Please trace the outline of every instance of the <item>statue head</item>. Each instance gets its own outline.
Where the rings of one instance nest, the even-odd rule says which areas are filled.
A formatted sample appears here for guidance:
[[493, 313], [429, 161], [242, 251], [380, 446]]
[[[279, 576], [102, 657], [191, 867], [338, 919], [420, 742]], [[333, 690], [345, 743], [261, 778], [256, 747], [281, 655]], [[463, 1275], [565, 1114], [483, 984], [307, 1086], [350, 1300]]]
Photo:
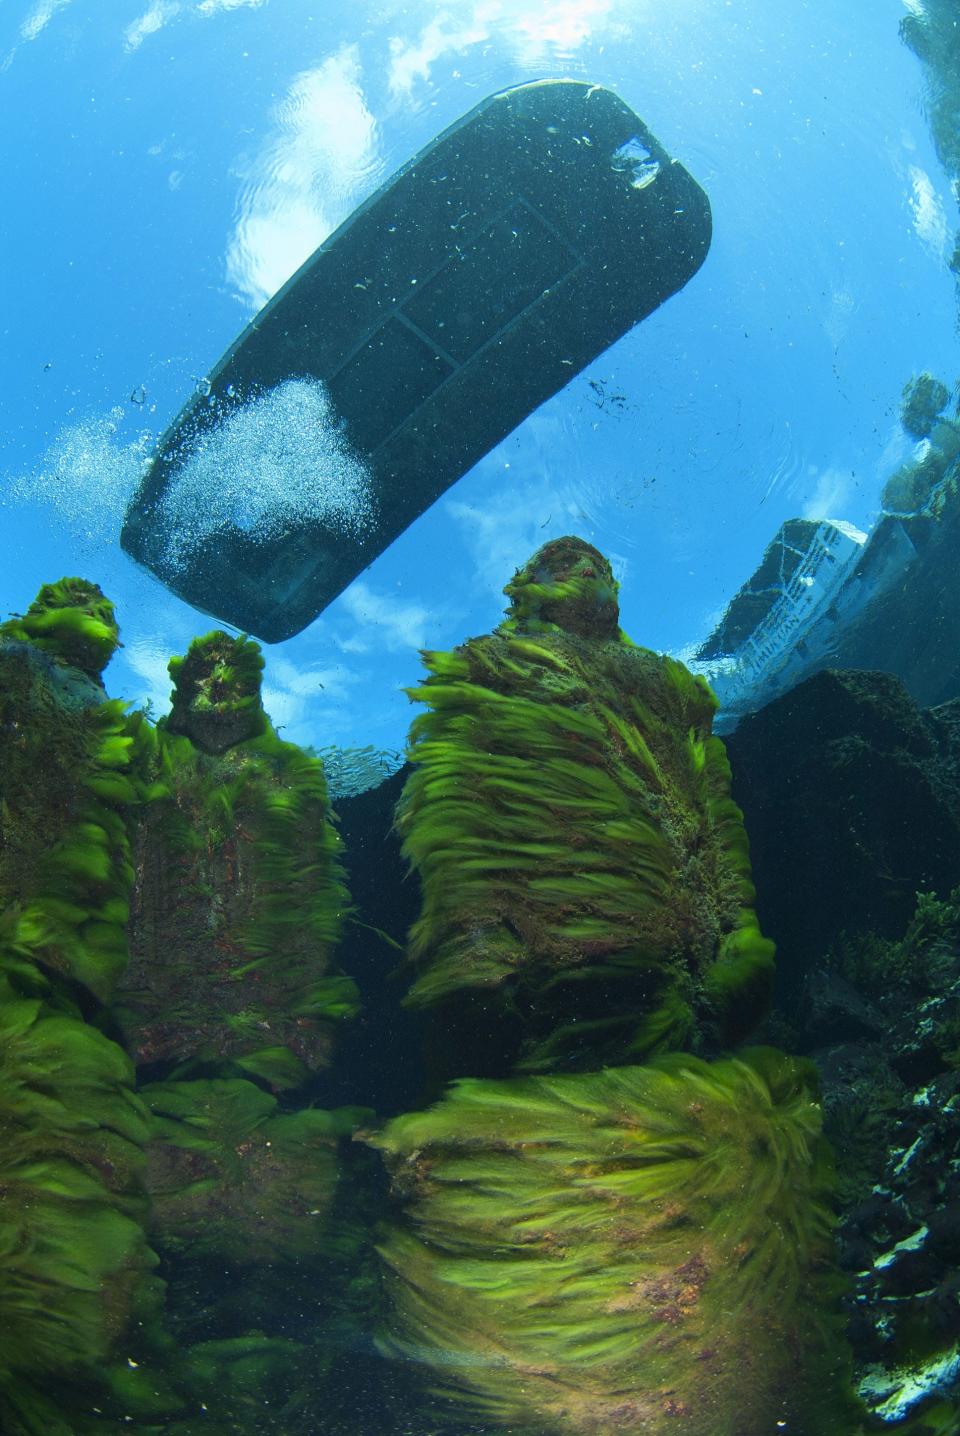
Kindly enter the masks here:
[[619, 632], [618, 586], [609, 563], [596, 548], [576, 536], [565, 536], [543, 545], [514, 576], [504, 590], [510, 601], [506, 623], [517, 631], [538, 632], [558, 630], [583, 638], [614, 639]]
[[169, 670], [174, 686], [171, 711], [164, 723], [168, 732], [191, 738], [196, 746], [207, 752], [219, 754], [238, 743], [263, 733], [268, 722], [261, 701], [262, 652], [259, 645], [245, 636], [233, 637], [220, 629], [192, 641], [186, 655], [170, 660]]

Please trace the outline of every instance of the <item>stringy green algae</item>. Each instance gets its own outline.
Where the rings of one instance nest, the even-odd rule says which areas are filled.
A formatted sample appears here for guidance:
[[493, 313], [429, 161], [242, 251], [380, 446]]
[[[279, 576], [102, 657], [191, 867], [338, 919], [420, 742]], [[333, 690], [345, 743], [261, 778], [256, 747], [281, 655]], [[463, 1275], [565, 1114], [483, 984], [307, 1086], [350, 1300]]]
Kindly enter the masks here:
[[316, 1257], [330, 1243], [329, 1216], [339, 1176], [336, 1142], [371, 1113], [345, 1109], [335, 1112], [311, 1109], [283, 1114], [275, 1098], [245, 1079], [215, 1079], [150, 1084], [141, 1093], [153, 1117], [148, 1151], [152, 1230], [163, 1252], [196, 1258], [210, 1256], [244, 1265]]
[[113, 603], [105, 597], [98, 585], [82, 578], [68, 577], [42, 587], [24, 615], [14, 615], [0, 626], [3, 639], [28, 643], [36, 650], [49, 656], [56, 662], [74, 669], [99, 682], [103, 672], [119, 644], [119, 632]]
[[565, 1436], [635, 1433], [645, 1436], [755, 1436], [784, 1426], [796, 1436], [852, 1436], [860, 1425], [844, 1394], [849, 1375], [834, 1309], [835, 1283], [830, 1271], [829, 1165], [820, 1140], [820, 1112], [810, 1088], [808, 1067], [765, 1048], [713, 1064], [677, 1053], [646, 1065], [586, 1074], [459, 1082], [433, 1109], [393, 1119], [373, 1142], [385, 1152], [405, 1219], [381, 1244], [394, 1308], [381, 1344], [387, 1353], [425, 1367], [434, 1391], [453, 1400], [470, 1417], [510, 1429]]
[[617, 587], [605, 558], [580, 539], [564, 538], [544, 546], [507, 586], [510, 612], [497, 631], [450, 652], [427, 653], [428, 680], [409, 694], [428, 708], [412, 725], [408, 756], [416, 766], [397, 811], [404, 852], [423, 880], [423, 909], [410, 934], [409, 953], [416, 975], [407, 1000], [416, 1005], [440, 1003], [471, 993], [498, 994], [505, 1006], [529, 1015], [523, 1065], [534, 1071], [574, 1060], [580, 1049], [591, 1066], [708, 1041], [729, 1043], [750, 1030], [768, 1001], [773, 946], [758, 933], [743, 817], [730, 798], [730, 774], [723, 743], [709, 731], [716, 703], [706, 684], [677, 661], [635, 646], [618, 628]]
[[143, 1147], [147, 1131], [146, 1113], [132, 1091], [132, 1065], [120, 1048], [79, 1018], [51, 1012], [38, 1000], [16, 999], [7, 987], [0, 995], [0, 1379], [0, 1429], [12, 1433], [32, 1404], [43, 1405], [37, 1392], [55, 1373], [62, 1381], [82, 1375], [107, 1358], [126, 1325], [140, 1285], [157, 1263], [144, 1238]]

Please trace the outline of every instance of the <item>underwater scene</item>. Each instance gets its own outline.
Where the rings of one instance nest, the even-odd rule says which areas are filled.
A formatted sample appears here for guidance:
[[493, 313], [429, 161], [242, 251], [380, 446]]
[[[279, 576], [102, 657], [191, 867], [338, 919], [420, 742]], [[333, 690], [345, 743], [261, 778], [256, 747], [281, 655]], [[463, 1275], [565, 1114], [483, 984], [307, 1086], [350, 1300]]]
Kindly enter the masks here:
[[960, 1436], [960, 2], [952, 0], [110, 0], [6, 0], [0, 8], [3, 305], [0, 410], [0, 1436]]

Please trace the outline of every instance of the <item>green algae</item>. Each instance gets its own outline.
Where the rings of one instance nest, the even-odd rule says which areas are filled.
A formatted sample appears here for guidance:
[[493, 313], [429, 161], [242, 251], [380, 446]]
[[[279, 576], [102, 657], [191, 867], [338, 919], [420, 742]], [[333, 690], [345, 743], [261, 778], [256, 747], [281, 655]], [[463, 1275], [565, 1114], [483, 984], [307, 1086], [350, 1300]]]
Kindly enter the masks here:
[[215, 1079], [147, 1084], [140, 1093], [152, 1116], [147, 1183], [151, 1198], [151, 1231], [161, 1250], [189, 1254], [191, 1258], [214, 1257], [245, 1265], [322, 1255], [339, 1174], [337, 1143], [371, 1115], [351, 1108], [333, 1112], [313, 1109], [282, 1113], [274, 1097], [246, 1079]]
[[[48, 1181], [107, 1180], [102, 1244], [93, 1220], [89, 1261], [112, 1251], [127, 1280], [94, 1280], [86, 1301], [111, 1293], [113, 1318], [60, 1373], [58, 1399], [45, 1391], [56, 1343], [11, 1370], [0, 1404], [15, 1436], [110, 1436], [132, 1423], [147, 1436], [322, 1430], [337, 1341], [365, 1342], [378, 1289], [366, 1243], [378, 1183], [342, 1146], [372, 1114], [291, 1107], [291, 1095], [329, 1061], [333, 1025], [356, 1012], [356, 988], [332, 963], [348, 906], [340, 850], [320, 763], [278, 738], [261, 707], [259, 646], [215, 632], [172, 663], [174, 710], [157, 728], [104, 700], [95, 680], [18, 637], [0, 643], [0, 659], [55, 716], [60, 750], [28, 824], [23, 804], [0, 811], [9, 834], [0, 949], [11, 1004], [32, 1004], [35, 1025], [58, 1021], [79, 1110], [87, 1111], [88, 1033], [115, 1064], [100, 1096], [115, 1125], [53, 1141]], [[575, 1076], [465, 1082], [432, 1111], [398, 1119], [371, 1143], [385, 1151], [406, 1216], [381, 1245], [393, 1308], [382, 1346], [428, 1378], [462, 1416], [539, 1433], [684, 1430], [733, 1436], [786, 1412], [798, 1434], [813, 1411], [817, 1436], [854, 1432], [860, 1417], [837, 1393], [845, 1378], [829, 1259], [828, 1169], [806, 1073], [774, 1053], [709, 1065], [686, 1055]], [[756, 928], [747, 844], [722, 744], [709, 733], [713, 698], [680, 664], [635, 647], [616, 627], [616, 587], [599, 554], [575, 544], [514, 579], [512, 613], [496, 634], [429, 661], [426, 714], [412, 740], [420, 767], [399, 814], [408, 854], [425, 878], [425, 913], [410, 945], [419, 974], [414, 1001], [443, 1002], [470, 989], [504, 996], [525, 1029], [517, 1066], [534, 1072], [733, 1041], [751, 1028], [766, 1000], [771, 950]], [[112, 1010], [149, 1080], [134, 1099], [125, 1054], [80, 1019], [72, 998], [81, 988]], [[57, 1210], [51, 1250], [68, 1275], [67, 1248], [79, 1234]], [[169, 1285], [164, 1319], [144, 1222]], [[36, 1053], [37, 1090], [52, 1091]], [[39, 799], [66, 793], [61, 813]], [[740, 1417], [729, 1416], [740, 1371]]]
[[830, 1164], [820, 1136], [820, 1115], [807, 1066], [765, 1048], [711, 1064], [680, 1054], [597, 1073], [500, 1080], [463, 1079], [436, 1107], [395, 1119], [371, 1142], [385, 1153], [403, 1216], [381, 1243], [394, 1306], [381, 1339], [385, 1352], [426, 1365], [433, 1389], [473, 1417], [541, 1432], [689, 1432], [693, 1436], [740, 1436], [787, 1421], [788, 1429], [814, 1436], [850, 1436], [859, 1421], [844, 1393], [848, 1379], [831, 1265]]
[[[208, 635], [172, 666], [181, 700], [160, 730], [105, 696], [97, 679], [118, 638], [112, 606], [92, 584], [68, 580], [45, 588], [27, 615], [0, 627], [0, 1067], [0, 1325], [0, 1424], [16, 1436], [106, 1436], [136, 1420], [143, 1431], [232, 1431], [241, 1408], [250, 1416], [279, 1382], [281, 1347], [305, 1379], [304, 1346], [254, 1332], [180, 1346], [163, 1327], [162, 1292], [144, 1227], [155, 1228], [179, 1307], [185, 1290], [176, 1268], [215, 1249], [245, 1262], [329, 1261], [341, 1236], [322, 1238], [338, 1178], [337, 1141], [350, 1127], [350, 1114], [280, 1111], [263, 1086], [295, 1088], [327, 1054], [331, 1026], [356, 1012], [356, 986], [328, 964], [348, 904], [321, 764], [277, 737], [259, 703], [260, 648], [224, 635]], [[152, 939], [159, 972], [170, 962], [199, 1000], [211, 996], [160, 931], [143, 932], [145, 885], [170, 856], [188, 867], [210, 910], [227, 914], [207, 932], [237, 999], [218, 1017], [232, 1034], [229, 1044], [205, 1043], [203, 1021], [184, 1024], [180, 1068], [221, 1055], [221, 1081], [243, 1093], [230, 1104], [183, 1082], [147, 1088], [155, 1113], [132, 1093], [133, 1065], [123, 1049], [81, 1017], [78, 1004], [108, 1032], [129, 1003], [128, 932], [139, 956]], [[206, 1389], [214, 1356], [234, 1384], [233, 1404]], [[178, 1157], [205, 1175], [177, 1186]], [[202, 1124], [212, 1103], [217, 1113], [216, 1134]], [[213, 1336], [217, 1330], [216, 1301], [204, 1315]], [[168, 893], [173, 912], [184, 894], [174, 886]]]
[[170, 659], [169, 672], [174, 682], [171, 710], [163, 725], [169, 733], [187, 736], [199, 749], [219, 754], [237, 743], [267, 732], [270, 725], [261, 705], [261, 681], [264, 664], [259, 643], [242, 636], [234, 638], [220, 629], [192, 641], [186, 655]]
[[0, 641], [23, 642], [67, 667], [74, 669], [97, 681], [119, 645], [119, 631], [112, 602], [104, 596], [99, 586], [86, 580], [74, 577], [43, 585], [25, 614], [14, 616], [0, 625]]
[[0, 1325], [0, 1425], [11, 1431], [29, 1415], [31, 1385], [42, 1384], [54, 1371], [67, 1379], [91, 1376], [108, 1358], [127, 1327], [139, 1292], [157, 1263], [144, 1235], [143, 1146], [147, 1133], [147, 1113], [132, 1092], [133, 1066], [119, 1047], [78, 1017], [51, 1011], [41, 1001], [17, 998], [8, 986], [0, 992]]

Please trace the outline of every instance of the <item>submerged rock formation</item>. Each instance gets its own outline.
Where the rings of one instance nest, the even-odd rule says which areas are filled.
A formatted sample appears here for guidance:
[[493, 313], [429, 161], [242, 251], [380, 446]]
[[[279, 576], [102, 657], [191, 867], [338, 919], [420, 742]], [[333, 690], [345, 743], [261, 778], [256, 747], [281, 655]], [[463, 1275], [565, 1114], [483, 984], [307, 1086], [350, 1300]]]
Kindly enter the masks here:
[[807, 980], [808, 997], [793, 1012], [797, 1041], [812, 1054], [821, 1074], [826, 1133], [836, 1145], [840, 1204], [839, 1245], [841, 1263], [850, 1276], [849, 1328], [855, 1359], [855, 1382], [868, 1407], [895, 1429], [905, 1420], [908, 1432], [951, 1432], [957, 1429], [960, 1366], [958, 1262], [960, 1258], [960, 909], [959, 888], [944, 901], [921, 893], [909, 925], [895, 939], [854, 932], [822, 954]]
[[[397, 825], [424, 889], [409, 948], [436, 1080], [457, 1071], [465, 1078], [429, 1110], [399, 1116], [377, 1133], [371, 1112], [323, 1107], [334, 1022], [356, 1005], [356, 988], [333, 964], [347, 902], [338, 843], [318, 761], [278, 739], [260, 705], [257, 645], [215, 632], [173, 663], [174, 710], [155, 727], [103, 695], [96, 644], [83, 671], [21, 633], [0, 632], [3, 806], [0, 932], [0, 1244], [15, 1256], [0, 1265], [0, 1424], [14, 1436], [114, 1436], [131, 1422], [152, 1436], [328, 1434], [462, 1421], [539, 1436], [604, 1436], [610, 1431], [761, 1436], [782, 1420], [798, 1436], [849, 1436], [866, 1429], [850, 1376], [831, 1250], [833, 1180], [809, 1065], [767, 1048], [720, 1056], [763, 1016], [772, 974], [772, 946], [758, 930], [744, 828], [705, 683], [621, 634], [611, 569], [591, 546], [570, 538], [542, 549], [508, 586], [512, 609], [496, 633], [430, 658]], [[777, 766], [778, 808], [811, 796], [810, 773], [858, 772], [866, 748], [881, 754], [884, 795], [928, 793], [927, 837], [960, 764], [947, 761], [952, 710], [919, 717], [888, 681], [878, 690], [831, 677], [833, 700], [812, 705], [839, 740], [819, 754], [802, 717], [768, 733], [759, 772]], [[849, 1118], [825, 1063], [830, 1121], [844, 1146], [844, 1252], [888, 1240], [891, 1221], [928, 1215], [936, 1253], [950, 1252], [949, 1206], [899, 1191], [904, 1155], [870, 1144], [879, 1124]], [[347, 830], [367, 851], [368, 944], [405, 906], [380, 888], [387, 797]], [[385, 982], [347, 1088], [362, 1098], [364, 1061], [402, 1062], [413, 1028], [379, 1044], [397, 989]], [[931, 1304], [898, 1234], [891, 1269], [925, 1333], [950, 1293]], [[911, 1343], [909, 1318], [888, 1361], [858, 1337], [859, 1388], [878, 1411], [865, 1361], [888, 1390]], [[883, 1311], [887, 1267], [848, 1264], [864, 1312]], [[858, 1180], [865, 1170], [883, 1170], [896, 1211], [870, 1215]], [[899, 830], [879, 808], [868, 813], [863, 836], [891, 842]], [[825, 876], [782, 862], [796, 889], [831, 892]], [[899, 1068], [885, 1109], [909, 1132]], [[758, 805], [759, 867], [778, 838]], [[876, 994], [859, 993], [860, 1037], [875, 1019]], [[857, 977], [836, 967], [819, 1011]], [[830, 855], [830, 804], [809, 814]], [[43, 621], [74, 645], [83, 620]], [[946, 1010], [936, 1061], [951, 1061]], [[368, 980], [382, 981], [382, 959], [367, 955]], [[101, 594], [90, 618], [110, 633]]]
[[65, 984], [78, 984], [99, 1002], [108, 999], [127, 960], [126, 924], [133, 877], [131, 858], [132, 820], [147, 791], [153, 754], [153, 733], [140, 714], [128, 714], [127, 704], [107, 698], [99, 678], [119, 640], [112, 606], [97, 587], [77, 578], [45, 585], [25, 615], [0, 624], [0, 907], [3, 911], [0, 968], [28, 991], [47, 994]]
[[311, 1109], [283, 1113], [274, 1097], [246, 1079], [220, 1079], [147, 1084], [141, 1094], [153, 1118], [150, 1131], [148, 1184], [151, 1200], [151, 1222], [165, 1250], [195, 1259], [210, 1257], [240, 1266], [315, 1258], [330, 1237], [330, 1214], [339, 1177], [338, 1138], [349, 1136], [358, 1119], [371, 1114]]
[[893, 938], [902, 933], [913, 912], [918, 890], [947, 894], [960, 879], [960, 701], [921, 710], [900, 681], [886, 673], [830, 670], [820, 672], [742, 723], [726, 741], [733, 768], [733, 789], [751, 836], [760, 918], [778, 946], [780, 979], [793, 989], [809, 967], [844, 931]]
[[849, 1277], [848, 1312], [857, 1390], [885, 1428], [922, 1436], [950, 1436], [960, 1428], [957, 1263], [960, 1252], [960, 1188], [957, 1115], [960, 1090], [960, 701], [920, 710], [899, 681], [884, 673], [824, 671], [743, 722], [730, 740], [735, 790], [751, 831], [763, 922], [778, 941], [781, 979], [770, 1031], [813, 1058], [821, 1075], [825, 1133], [836, 1148], [840, 1260]]
[[[342, 1301], [346, 1256], [356, 1257], [360, 1238], [352, 1224], [334, 1216], [343, 1167], [342, 1141], [370, 1113], [314, 1107], [305, 1086], [330, 1064], [335, 1026], [357, 1012], [357, 989], [333, 963], [349, 904], [337, 836], [320, 761], [278, 737], [261, 704], [262, 657], [258, 644], [217, 631], [195, 640], [185, 656], [170, 661], [174, 689], [170, 714], [156, 727], [157, 779], [135, 839], [136, 878], [130, 916], [130, 965], [117, 993], [114, 1014], [146, 1081], [140, 1091], [150, 1116], [147, 1153], [148, 1226], [167, 1280], [167, 1321], [176, 1344], [171, 1352], [151, 1355], [151, 1369], [172, 1383], [187, 1431], [198, 1413], [209, 1412], [215, 1436], [248, 1426], [286, 1436], [312, 1382], [319, 1388], [331, 1360], [320, 1335]], [[154, 1415], [147, 1390], [139, 1407], [144, 1418]]]

